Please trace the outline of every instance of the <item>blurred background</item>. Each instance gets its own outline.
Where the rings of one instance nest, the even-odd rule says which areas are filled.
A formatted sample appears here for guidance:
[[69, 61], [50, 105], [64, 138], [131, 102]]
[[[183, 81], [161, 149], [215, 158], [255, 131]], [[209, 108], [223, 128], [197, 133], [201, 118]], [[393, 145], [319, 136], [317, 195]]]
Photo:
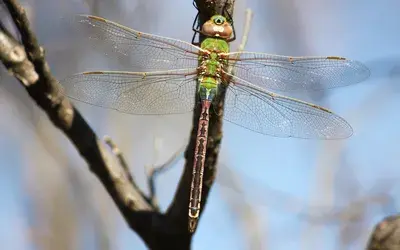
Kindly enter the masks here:
[[[363, 61], [371, 70], [371, 78], [363, 83], [332, 90], [296, 94], [292, 96], [324, 106], [345, 118], [354, 128], [354, 135], [347, 140], [327, 141], [276, 138], [260, 135], [226, 122], [216, 181], [193, 241], [193, 249], [363, 249], [375, 224], [387, 215], [396, 213], [400, 204], [395, 194], [399, 192], [400, 156], [398, 149], [400, 116], [398, 109], [400, 105], [400, 46], [399, 17], [400, 2], [396, 0], [374, 1], [352, 0], [236, 0], [234, 17], [238, 38], [242, 35], [246, 7], [252, 8], [254, 16], [246, 50], [294, 56], [318, 55], [335, 55]], [[101, 184], [89, 171], [85, 163], [63, 134], [51, 125], [47, 117], [33, 102], [18, 82], [1, 67], [0, 73], [0, 240], [3, 249], [71, 250], [76, 249], [146, 249], [140, 238], [130, 230]], [[107, 69], [129, 70], [129, 60], [113, 59], [78, 42], [69, 22], [74, 14], [84, 13], [98, 15], [144, 32], [190, 41], [192, 36], [191, 24], [196, 13], [190, 0], [176, 0], [166, 1], [144, 0], [21, 0], [28, 12], [32, 26], [45, 49], [52, 72], [59, 79], [81, 71]], [[133, 116], [74, 102], [99, 136], [110, 135], [123, 152], [138, 183], [147, 192], [146, 167], [162, 164], [187, 143], [191, 127], [191, 114], [167, 116]], [[166, 209], [171, 201], [185, 161], [180, 157], [172, 168], [157, 179], [157, 194], [162, 209]], [[6, 10], [0, 10], [0, 19], [7, 20]], [[231, 47], [236, 49], [240, 38]]]

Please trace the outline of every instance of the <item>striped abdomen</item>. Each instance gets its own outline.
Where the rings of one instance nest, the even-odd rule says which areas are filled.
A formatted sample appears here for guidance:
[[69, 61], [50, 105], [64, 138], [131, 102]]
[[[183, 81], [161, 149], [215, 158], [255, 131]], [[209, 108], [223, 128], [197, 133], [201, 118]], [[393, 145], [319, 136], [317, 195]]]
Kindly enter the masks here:
[[194, 161], [190, 194], [189, 209], [189, 231], [194, 232], [200, 212], [201, 199], [201, 195], [203, 182], [203, 176], [207, 145], [208, 134], [209, 120], [209, 113], [211, 102], [211, 100], [202, 100], [202, 109], [199, 120], [197, 135], [196, 144], [195, 148]]

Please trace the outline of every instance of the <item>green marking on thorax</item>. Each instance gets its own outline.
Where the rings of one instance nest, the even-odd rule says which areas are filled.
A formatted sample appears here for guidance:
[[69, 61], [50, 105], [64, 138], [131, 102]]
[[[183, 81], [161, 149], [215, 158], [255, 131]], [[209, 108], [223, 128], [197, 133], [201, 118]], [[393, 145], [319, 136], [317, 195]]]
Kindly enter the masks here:
[[[213, 97], [217, 94], [218, 86], [217, 72], [218, 66], [222, 63], [218, 60], [219, 58], [217, 53], [229, 53], [229, 44], [225, 40], [216, 38], [206, 38], [201, 44], [201, 48], [211, 52], [209, 59], [207, 59], [205, 64], [206, 68], [205, 73], [205, 77], [199, 78], [200, 82], [199, 91], [202, 99], [209, 98], [213, 99]], [[201, 57], [199, 57], [200, 64], [204, 59]], [[226, 61], [222, 61], [223, 64], [226, 64]]]
[[211, 37], [207, 38], [201, 43], [201, 48], [207, 50], [211, 51], [215, 51], [227, 53], [229, 52], [229, 45], [225, 40], [217, 38], [209, 38]]

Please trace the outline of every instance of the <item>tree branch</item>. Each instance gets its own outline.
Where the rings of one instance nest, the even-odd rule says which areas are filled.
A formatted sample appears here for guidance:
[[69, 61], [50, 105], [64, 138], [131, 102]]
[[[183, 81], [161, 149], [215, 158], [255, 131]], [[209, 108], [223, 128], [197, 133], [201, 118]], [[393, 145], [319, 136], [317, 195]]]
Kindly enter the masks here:
[[400, 220], [399, 215], [389, 216], [383, 219], [379, 224], [375, 226], [374, 230], [370, 237], [369, 241], [367, 245], [367, 250], [395, 250], [400, 248], [399, 237], [400, 239]]
[[158, 175], [170, 169], [177, 160], [185, 151], [186, 146], [181, 148], [167, 160], [164, 164], [157, 166], [151, 166], [148, 171], [147, 176], [148, 174], [148, 186], [150, 191], [149, 198], [148, 198], [151, 203], [155, 208], [159, 208], [157, 198], [156, 196], [155, 179]]
[[[250, 31], [253, 14], [251, 9], [246, 9], [246, 16], [243, 33], [242, 39], [240, 44], [238, 47], [237, 52], [241, 52], [243, 51], [247, 43], [248, 35], [248, 34]], [[237, 61], [235, 61], [234, 64], [229, 67], [228, 72], [232, 74], [233, 67], [235, 66]], [[239, 59], [240, 55], [241, 54], [237, 53], [235, 57], [237, 59]]]
[[80, 114], [62, 93], [61, 88], [57, 80], [53, 77], [45, 60], [44, 51], [39, 45], [35, 36], [29, 27], [29, 22], [22, 7], [14, 0], [3, 0], [21, 36], [23, 46], [10, 36], [8, 32], [0, 31], [0, 59], [11, 74], [15, 76], [23, 85], [32, 99], [42, 108], [56, 127], [60, 129], [71, 141], [88, 164], [91, 170], [99, 179], [103, 184], [125, 218], [132, 228], [137, 228], [136, 211], [153, 211], [152, 207], [131, 182], [127, 174], [124, 169], [96, 136], [94, 132]]
[[107, 136], [105, 136], [104, 139], [105, 143], [109, 146], [113, 153], [117, 158], [119, 162], [119, 163], [124, 170], [129, 181], [134, 185], [136, 185], [133, 183], [135, 183], [131, 174], [127, 163], [121, 151], [118, 147], [113, 141], [111, 137]]

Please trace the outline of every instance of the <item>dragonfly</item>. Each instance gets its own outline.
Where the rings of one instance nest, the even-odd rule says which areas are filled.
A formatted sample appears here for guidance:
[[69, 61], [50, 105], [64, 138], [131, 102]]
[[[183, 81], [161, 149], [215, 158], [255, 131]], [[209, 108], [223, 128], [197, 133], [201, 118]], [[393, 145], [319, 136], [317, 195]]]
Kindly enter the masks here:
[[254, 52], [231, 52], [229, 45], [234, 39], [234, 28], [231, 21], [223, 15], [218, 14], [211, 17], [198, 31], [206, 37], [199, 45], [175, 39], [137, 31], [101, 17], [90, 15], [79, 15], [76, 22], [87, 31], [88, 40], [109, 45], [115, 55], [132, 57], [131, 67], [135, 69], [146, 69], [139, 71], [94, 71], [79, 73], [68, 77], [61, 82], [66, 95], [75, 100], [97, 106], [135, 115], [157, 115], [180, 114], [190, 112], [199, 104], [194, 97], [198, 95], [201, 107], [194, 156], [188, 212], [188, 231], [193, 233], [199, 219], [210, 115], [210, 111], [221, 92], [225, 90], [224, 119], [249, 130], [262, 134], [279, 137], [291, 137], [309, 139], [344, 139], [350, 137], [353, 131], [349, 123], [341, 117], [320, 106], [275, 93], [270, 91], [297, 91], [326, 89], [358, 83], [369, 77], [369, 69], [360, 62], [336, 56], [316, 57], [293, 57]]

